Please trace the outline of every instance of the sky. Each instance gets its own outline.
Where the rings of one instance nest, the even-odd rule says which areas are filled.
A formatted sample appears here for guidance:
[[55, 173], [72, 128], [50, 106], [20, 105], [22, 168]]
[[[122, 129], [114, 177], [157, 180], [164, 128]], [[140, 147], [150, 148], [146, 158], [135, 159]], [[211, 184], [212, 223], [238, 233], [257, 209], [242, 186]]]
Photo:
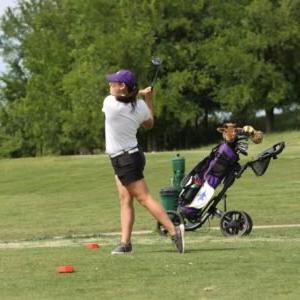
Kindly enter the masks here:
[[[17, 1], [18, 0], [0, 0], [0, 18], [3, 15], [7, 7], [14, 7], [16, 5]], [[5, 63], [4, 65], [1, 55], [1, 51], [0, 53], [0, 73], [4, 71], [5, 69]]]

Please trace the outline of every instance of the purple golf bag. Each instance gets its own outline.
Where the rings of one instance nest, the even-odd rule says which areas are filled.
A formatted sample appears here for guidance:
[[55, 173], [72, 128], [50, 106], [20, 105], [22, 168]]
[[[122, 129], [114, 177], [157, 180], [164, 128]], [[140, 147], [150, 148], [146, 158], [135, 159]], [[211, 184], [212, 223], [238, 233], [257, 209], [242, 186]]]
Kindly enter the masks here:
[[234, 148], [235, 144], [224, 142], [213, 148], [209, 156], [203, 160], [183, 179], [182, 183], [182, 187], [183, 187], [179, 196], [179, 204], [183, 211], [192, 214], [194, 210], [195, 214], [196, 213], [195, 209], [186, 206], [191, 203], [205, 182], [215, 190], [222, 181], [228, 172], [234, 165], [238, 160], [239, 158]]

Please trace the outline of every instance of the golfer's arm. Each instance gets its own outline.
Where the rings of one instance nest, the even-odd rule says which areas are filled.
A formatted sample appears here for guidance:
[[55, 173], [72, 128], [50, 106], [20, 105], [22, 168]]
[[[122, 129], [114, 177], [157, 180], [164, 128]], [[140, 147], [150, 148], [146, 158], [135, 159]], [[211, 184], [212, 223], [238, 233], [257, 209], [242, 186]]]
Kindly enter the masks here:
[[151, 129], [154, 125], [154, 117], [153, 110], [152, 99], [152, 95], [145, 95], [145, 99], [144, 100], [147, 105], [149, 109], [151, 114], [151, 118], [142, 123], [142, 126], [146, 129]]

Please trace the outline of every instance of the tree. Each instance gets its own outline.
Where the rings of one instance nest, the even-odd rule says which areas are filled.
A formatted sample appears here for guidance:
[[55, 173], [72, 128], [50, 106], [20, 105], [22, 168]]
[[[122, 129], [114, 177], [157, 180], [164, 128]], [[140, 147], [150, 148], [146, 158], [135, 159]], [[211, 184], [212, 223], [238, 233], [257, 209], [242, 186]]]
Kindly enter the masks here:
[[164, 60], [156, 87], [154, 104], [156, 125], [152, 131], [140, 131], [140, 136], [146, 149], [150, 150], [197, 146], [201, 142], [212, 141], [213, 136], [211, 129], [218, 122], [217, 110], [228, 111], [241, 118], [255, 117], [257, 109], [266, 109], [268, 117], [267, 129], [271, 130], [273, 107], [287, 107], [294, 103], [299, 103], [300, 80], [299, 55], [299, 1], [283, 0], [278, 1], [264, 0], [227, 0], [164, 0], [130, 0], [19, 0], [18, 9], [7, 11], [1, 22], [0, 48], [10, 69], [0, 77], [0, 155], [13, 156], [88, 153], [104, 148], [104, 119], [101, 110], [103, 100], [107, 93], [106, 74], [122, 68], [132, 69], [136, 74], [140, 87], [149, 85], [153, 70], [150, 62], [152, 56], [159, 56]]
[[243, 6], [234, 1], [231, 3], [236, 7], [240, 7], [238, 17], [231, 19], [229, 24], [209, 41], [207, 49], [211, 51], [207, 59], [220, 78], [219, 84], [216, 90], [217, 99], [222, 103], [222, 107], [234, 111], [254, 111], [260, 109], [265, 109], [267, 114], [266, 131], [272, 130], [273, 111], [274, 107], [295, 101], [299, 94], [296, 90], [295, 70], [293, 66], [299, 62], [299, 20], [293, 12], [297, 5], [292, 1], [274, 1], [264, 0], [262, 1], [250, 1]]

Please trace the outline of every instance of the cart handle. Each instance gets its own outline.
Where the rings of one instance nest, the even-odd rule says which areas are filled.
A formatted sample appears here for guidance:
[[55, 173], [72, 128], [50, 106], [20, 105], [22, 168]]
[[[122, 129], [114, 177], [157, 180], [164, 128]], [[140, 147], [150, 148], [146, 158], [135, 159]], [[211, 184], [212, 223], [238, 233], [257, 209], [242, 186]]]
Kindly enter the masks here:
[[275, 159], [277, 158], [277, 155], [281, 153], [285, 147], [285, 142], [280, 142], [274, 145], [270, 148], [269, 148], [258, 155], [257, 160], [261, 160], [266, 158], [266, 157], [270, 156]]
[[[266, 150], [260, 154], [258, 156], [256, 160], [261, 160], [267, 158], [268, 156], [274, 158], [272, 159], [277, 159], [277, 155], [281, 153], [285, 147], [285, 142], [279, 142]], [[240, 178], [241, 177], [243, 173], [253, 161], [248, 161], [250, 162], [247, 162], [243, 165], [242, 165], [240, 170], [237, 172], [236, 177], [236, 178]]]

